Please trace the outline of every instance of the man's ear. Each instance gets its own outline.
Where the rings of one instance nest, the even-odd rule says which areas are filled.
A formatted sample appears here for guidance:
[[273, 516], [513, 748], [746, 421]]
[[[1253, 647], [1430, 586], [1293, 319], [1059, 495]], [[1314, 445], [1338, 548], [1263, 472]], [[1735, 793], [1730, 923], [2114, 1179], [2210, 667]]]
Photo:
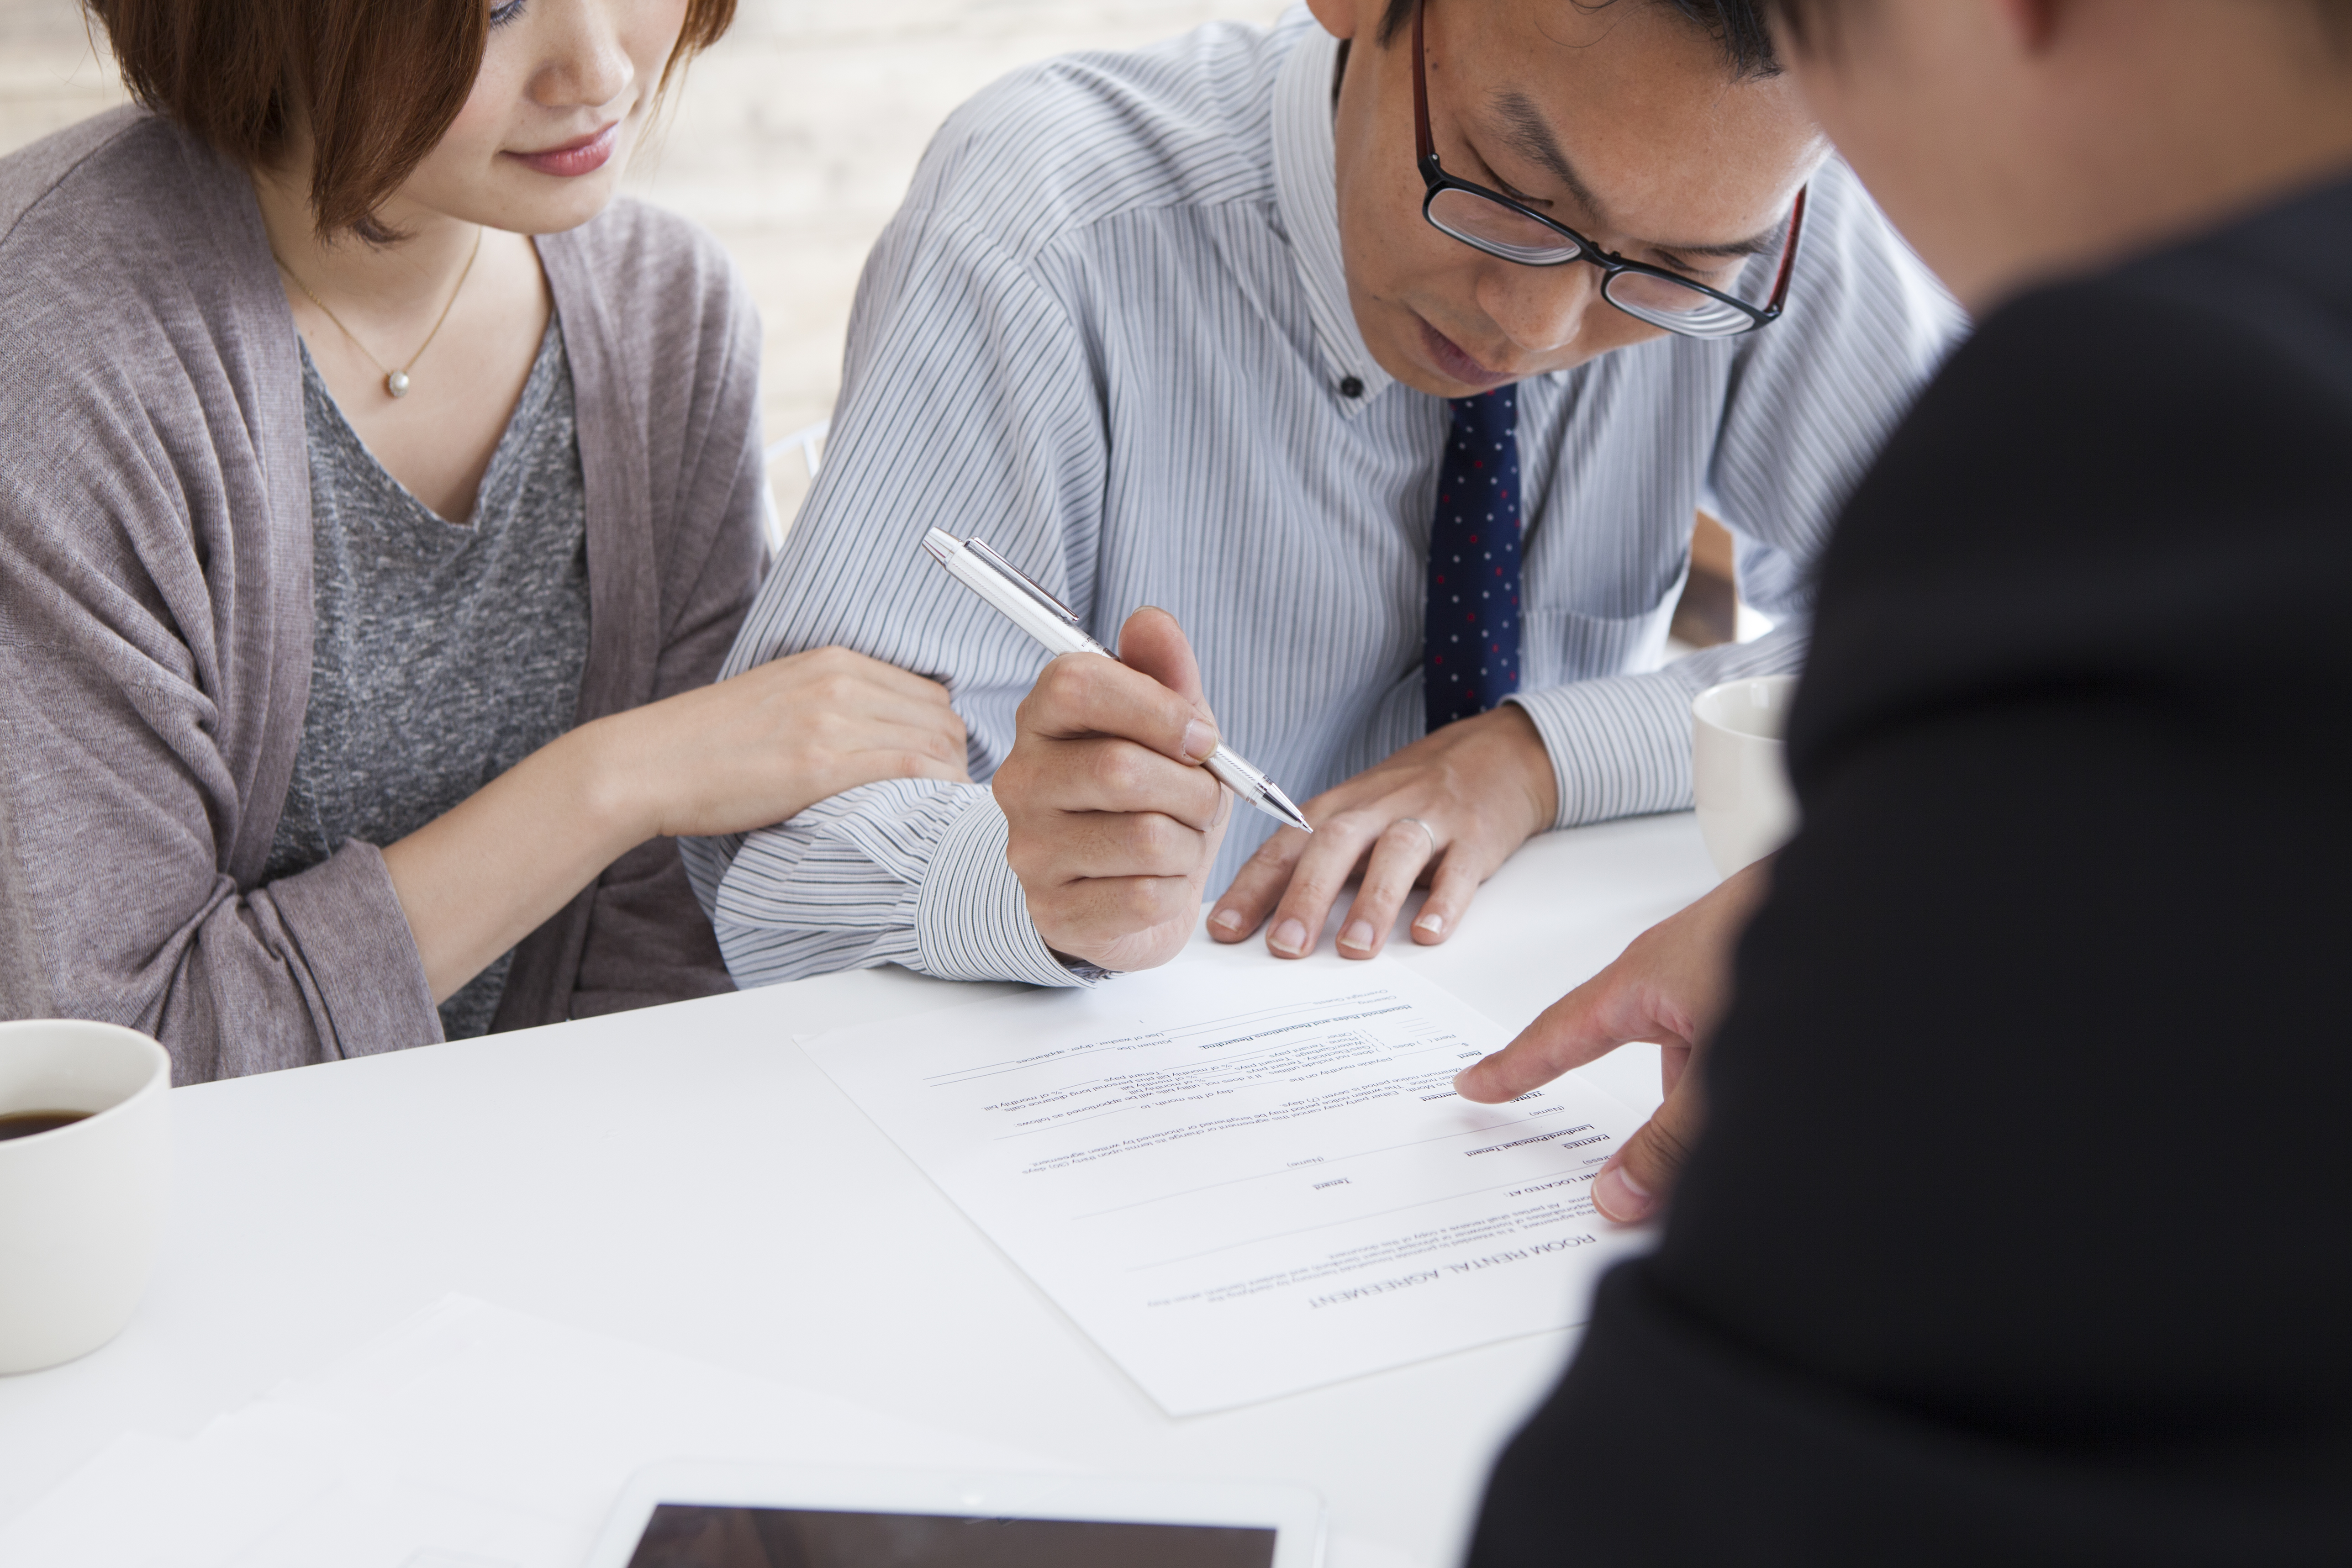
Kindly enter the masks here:
[[1376, 36], [1381, 14], [1385, 9], [1385, 0], [1306, 0], [1307, 6], [1318, 23], [1331, 36], [1343, 40]]

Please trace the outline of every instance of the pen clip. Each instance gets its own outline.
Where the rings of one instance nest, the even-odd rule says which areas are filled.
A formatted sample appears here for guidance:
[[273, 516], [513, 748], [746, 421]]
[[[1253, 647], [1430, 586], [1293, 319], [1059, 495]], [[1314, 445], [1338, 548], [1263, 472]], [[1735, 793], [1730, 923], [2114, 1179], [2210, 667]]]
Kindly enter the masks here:
[[1081, 626], [1078, 617], [1056, 598], [1025, 574], [1007, 561], [978, 536], [965, 539], [964, 546], [979, 556], [983, 562], [1013, 582], [1041, 606], [1073, 626]]

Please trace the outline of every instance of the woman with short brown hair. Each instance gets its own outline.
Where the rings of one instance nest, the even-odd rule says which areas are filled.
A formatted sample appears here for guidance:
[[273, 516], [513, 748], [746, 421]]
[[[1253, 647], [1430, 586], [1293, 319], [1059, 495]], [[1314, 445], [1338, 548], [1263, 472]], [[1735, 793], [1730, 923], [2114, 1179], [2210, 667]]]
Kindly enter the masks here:
[[729, 25], [728, 0], [89, 0], [143, 108], [110, 112], [0, 160], [0, 1015], [109, 1018], [156, 1033], [185, 1081], [345, 1057], [725, 989], [725, 971], [667, 837], [759, 827], [854, 784], [896, 776], [963, 777], [962, 730], [938, 685], [839, 649], [819, 650], [711, 686], [761, 566], [756, 318], [730, 266], [708, 236], [614, 193], [667, 77]]

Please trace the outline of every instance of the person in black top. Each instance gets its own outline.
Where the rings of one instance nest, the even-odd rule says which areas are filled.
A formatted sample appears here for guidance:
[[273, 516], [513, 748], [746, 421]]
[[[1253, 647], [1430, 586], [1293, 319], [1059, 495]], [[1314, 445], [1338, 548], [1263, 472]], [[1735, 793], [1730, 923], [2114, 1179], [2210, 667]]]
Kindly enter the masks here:
[[1900, 226], [1982, 323], [1917, 403], [1850, 503], [1822, 567], [1816, 636], [1788, 739], [1805, 826], [1786, 850], [1658, 929], [1461, 1081], [1470, 1099], [1505, 1100], [1626, 1039], [1664, 1039], [1670, 1068], [1698, 1060], [1595, 1188], [1612, 1215], [1665, 1215], [1656, 1251], [1606, 1276], [1573, 1365], [1496, 1468], [1470, 1557], [1474, 1564], [2341, 1563], [2352, 1560], [2352, 1068], [2345, 991], [2352, 802], [2352, 4], [2293, 0], [1782, 0], [1778, 43], [1824, 127]]

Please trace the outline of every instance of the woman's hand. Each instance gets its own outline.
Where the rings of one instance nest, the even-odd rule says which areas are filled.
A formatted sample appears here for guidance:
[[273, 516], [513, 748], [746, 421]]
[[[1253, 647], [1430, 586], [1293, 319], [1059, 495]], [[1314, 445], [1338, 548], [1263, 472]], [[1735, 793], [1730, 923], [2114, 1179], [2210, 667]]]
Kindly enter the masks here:
[[638, 844], [656, 837], [745, 832], [791, 818], [817, 802], [859, 784], [902, 776], [968, 783], [964, 728], [941, 685], [842, 647], [827, 647], [778, 659], [731, 679], [585, 724], [540, 750], [442, 816], [383, 851], [436, 1001], [445, 1000]]
[[793, 817], [812, 805], [860, 784], [896, 777], [968, 783], [966, 732], [941, 684], [838, 646], [782, 658], [720, 682], [599, 721], [578, 732], [594, 745], [595, 766], [615, 811], [637, 832], [633, 844], [656, 836], [711, 835], [751, 830]]

